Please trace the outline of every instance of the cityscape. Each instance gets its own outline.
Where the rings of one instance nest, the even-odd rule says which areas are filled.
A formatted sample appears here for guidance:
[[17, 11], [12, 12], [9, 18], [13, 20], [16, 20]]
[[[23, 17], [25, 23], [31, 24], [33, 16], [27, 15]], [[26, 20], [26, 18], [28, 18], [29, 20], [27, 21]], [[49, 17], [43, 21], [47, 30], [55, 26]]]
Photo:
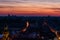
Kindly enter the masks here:
[[60, 40], [60, 0], [0, 0], [0, 40]]
[[50, 16], [13, 16], [7, 15], [9, 16], [0, 16], [0, 40], [60, 40], [60, 17]]

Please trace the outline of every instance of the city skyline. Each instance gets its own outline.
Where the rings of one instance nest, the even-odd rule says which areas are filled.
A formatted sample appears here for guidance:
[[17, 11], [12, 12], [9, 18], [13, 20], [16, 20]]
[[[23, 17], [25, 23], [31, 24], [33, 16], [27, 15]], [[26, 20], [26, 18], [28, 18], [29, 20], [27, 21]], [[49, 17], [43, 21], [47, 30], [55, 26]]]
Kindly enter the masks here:
[[26, 15], [33, 16], [48, 16], [46, 15], [55, 16], [60, 16], [60, 0], [0, 0], [0, 16], [3, 15], [9, 15], [7, 14], [14, 15], [23, 15], [28, 16]]

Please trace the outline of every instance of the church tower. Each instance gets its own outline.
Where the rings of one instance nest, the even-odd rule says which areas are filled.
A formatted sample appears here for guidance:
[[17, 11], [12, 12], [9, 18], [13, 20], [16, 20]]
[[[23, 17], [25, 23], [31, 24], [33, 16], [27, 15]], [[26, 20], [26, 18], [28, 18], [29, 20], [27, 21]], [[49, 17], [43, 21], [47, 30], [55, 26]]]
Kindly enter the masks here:
[[9, 40], [9, 34], [8, 27], [9, 26], [5, 25], [3, 33], [3, 38], [1, 39], [5, 40]]

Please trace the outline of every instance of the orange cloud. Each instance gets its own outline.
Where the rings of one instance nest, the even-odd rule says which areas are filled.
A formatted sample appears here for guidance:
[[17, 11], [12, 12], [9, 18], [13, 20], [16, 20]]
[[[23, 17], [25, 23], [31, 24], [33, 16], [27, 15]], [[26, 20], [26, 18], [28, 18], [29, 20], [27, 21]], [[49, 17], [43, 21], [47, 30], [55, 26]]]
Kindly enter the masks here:
[[[60, 12], [58, 12], [58, 10], [56, 10], [55, 9], [54, 10], [50, 8], [47, 9], [47, 8], [33, 8], [33, 7], [23, 7], [22, 9], [21, 7], [13, 7], [13, 8], [9, 8], [9, 7], [8, 8], [0, 8], [0, 14], [9, 14], [10, 13], [10, 14], [15, 14], [15, 15], [37, 15], [38, 16], [38, 15], [60, 15]], [[56, 12], [57, 11], [57, 12]]]

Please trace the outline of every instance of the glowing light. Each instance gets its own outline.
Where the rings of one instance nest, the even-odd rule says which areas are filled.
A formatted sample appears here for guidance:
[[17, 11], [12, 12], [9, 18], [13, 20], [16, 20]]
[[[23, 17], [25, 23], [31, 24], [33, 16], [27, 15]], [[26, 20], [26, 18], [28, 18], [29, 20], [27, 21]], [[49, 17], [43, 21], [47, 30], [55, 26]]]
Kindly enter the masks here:
[[44, 39], [43, 35], [41, 38]]
[[60, 40], [60, 36], [58, 39]]
[[55, 30], [50, 27], [49, 27], [52, 32], [55, 33], [56, 33], [56, 30]]
[[29, 22], [27, 20], [26, 25], [26, 27], [29, 27]]
[[29, 26], [29, 22], [27, 20], [26, 25], [26, 27], [22, 29], [22, 32], [25, 32]]
[[26, 28], [25, 28], [21, 31], [24, 32], [28, 29]]

